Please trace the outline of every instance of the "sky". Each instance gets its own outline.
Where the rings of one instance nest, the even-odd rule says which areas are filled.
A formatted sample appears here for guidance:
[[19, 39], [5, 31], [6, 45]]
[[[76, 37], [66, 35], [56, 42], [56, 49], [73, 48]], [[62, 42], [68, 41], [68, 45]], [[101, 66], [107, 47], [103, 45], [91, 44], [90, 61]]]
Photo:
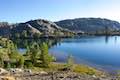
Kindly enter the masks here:
[[52, 21], [57, 21], [66, 19], [83, 18], [91, 17], [100, 18], [105, 18], [118, 21], [120, 22], [120, 0], [0, 0], [0, 22], [6, 21], [12, 23], [23, 22], [36, 19], [44, 19]]

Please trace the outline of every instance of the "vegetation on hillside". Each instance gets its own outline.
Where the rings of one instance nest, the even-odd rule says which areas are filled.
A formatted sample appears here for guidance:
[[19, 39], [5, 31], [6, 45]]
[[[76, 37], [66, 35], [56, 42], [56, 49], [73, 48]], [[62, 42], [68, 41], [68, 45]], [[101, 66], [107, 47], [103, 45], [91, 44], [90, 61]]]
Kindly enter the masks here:
[[0, 47], [1, 45], [0, 52], [0, 66], [4, 68], [22, 68], [26, 67], [27, 69], [27, 67], [38, 66], [49, 67], [50, 62], [52, 62], [52, 56], [48, 54], [48, 45], [45, 43], [44, 43], [40, 45], [39, 45], [36, 43], [31, 44], [31, 46], [27, 48], [27, 50], [25, 54], [23, 55], [20, 53], [19, 52], [17, 48], [17, 44], [16, 46], [12, 41], [5, 38], [0, 38]]

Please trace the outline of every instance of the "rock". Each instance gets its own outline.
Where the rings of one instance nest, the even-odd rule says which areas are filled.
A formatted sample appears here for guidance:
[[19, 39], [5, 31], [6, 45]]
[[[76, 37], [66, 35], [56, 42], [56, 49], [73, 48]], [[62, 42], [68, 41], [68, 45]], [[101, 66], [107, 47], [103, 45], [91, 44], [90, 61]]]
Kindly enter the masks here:
[[4, 75], [10, 73], [8, 71], [2, 68], [0, 68], [0, 75]]
[[40, 74], [49, 74], [47, 72], [43, 71], [41, 71]]
[[91, 76], [94, 78], [96, 78], [96, 76], [94, 75]]
[[0, 77], [1, 80], [15, 80], [15, 78], [11, 76], [4, 76]]
[[118, 22], [106, 19], [98, 18], [78, 18], [76, 19], [72, 19], [64, 20], [56, 22], [55, 23], [59, 26], [63, 28], [64, 28], [74, 31], [78, 33], [82, 33], [81, 34], [85, 32], [94, 32], [103, 30], [107, 27], [111, 30], [119, 30], [120, 28], [120, 23]]
[[72, 69], [68, 68], [62, 68], [64, 69], [60, 69], [60, 71], [70, 71]]
[[[5, 79], [10, 80], [118, 80], [114, 78], [114, 79], [109, 76], [109, 77], [104, 78], [93, 75], [81, 74], [76, 73], [72, 72], [61, 71], [55, 72], [48, 72], [42, 71], [36, 74], [36, 73], [27, 74], [29, 73], [26, 72], [25, 74], [24, 72], [20, 74], [19, 75], [21, 76], [16, 76], [16, 74], [11, 75], [14, 77], [11, 78], [7, 77], [3, 77], [4, 79], [2, 80], [7, 80]], [[29, 72], [29, 69], [25, 70]], [[10, 79], [7, 79], [8, 78]]]
[[23, 70], [18, 68], [12, 68], [8, 70], [11, 71], [9, 72], [14, 74], [15, 73], [23, 73]]
[[33, 72], [29, 69], [24, 69], [24, 73], [30, 73], [31, 74]]

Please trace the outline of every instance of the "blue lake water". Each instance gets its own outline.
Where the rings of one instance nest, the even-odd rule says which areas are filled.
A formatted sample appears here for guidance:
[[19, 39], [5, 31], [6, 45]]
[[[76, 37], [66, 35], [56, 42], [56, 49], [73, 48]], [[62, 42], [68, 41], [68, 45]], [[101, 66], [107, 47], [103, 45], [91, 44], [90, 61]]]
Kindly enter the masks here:
[[65, 62], [68, 55], [72, 55], [74, 59], [75, 63], [86, 64], [90, 66], [92, 66], [103, 69], [111, 71], [116, 70], [120, 70], [120, 37], [118, 36], [112, 36], [108, 37], [102, 36], [97, 37], [93, 36], [95, 37], [88, 37], [72, 38], [62, 39], [61, 42], [57, 43], [57, 45], [52, 46], [49, 50], [50, 53], [54, 55], [57, 59], [58, 62]]

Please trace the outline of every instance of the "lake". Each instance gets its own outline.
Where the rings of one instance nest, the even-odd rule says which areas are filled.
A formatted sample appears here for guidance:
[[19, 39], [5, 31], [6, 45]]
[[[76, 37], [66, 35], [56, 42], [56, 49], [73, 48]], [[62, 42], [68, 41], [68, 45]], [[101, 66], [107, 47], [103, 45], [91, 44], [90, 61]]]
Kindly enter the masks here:
[[108, 37], [104, 36], [97, 36], [99, 37], [94, 36], [92, 37], [88, 37], [72, 38], [62, 39], [61, 41], [57, 43], [57, 45], [52, 46], [49, 50], [50, 53], [54, 55], [57, 59], [58, 62], [65, 62], [68, 55], [72, 55], [74, 59], [75, 63], [86, 64], [90, 66], [96, 67], [102, 69], [109, 71], [111, 71], [120, 70], [120, 36], [112, 36]]
[[103, 69], [109, 71], [113, 71], [120, 70], [120, 36], [107, 36], [109, 37], [103, 36], [85, 36], [87, 37], [71, 38], [66, 38], [58, 40], [52, 40], [54, 39], [50, 40], [49, 39], [45, 40], [42, 40], [42, 42], [39, 38], [39, 40], [21, 40], [23, 41], [16, 40], [14, 41], [19, 41], [14, 43], [18, 44], [18, 47], [20, 47], [19, 51], [21, 52], [25, 52], [25, 46], [29, 45], [31, 42], [35, 41], [40, 44], [40, 43], [45, 41], [46, 42], [50, 45], [49, 52], [51, 54], [55, 56], [58, 62], [66, 62], [67, 57], [70, 55], [72, 55], [74, 59], [75, 64], [76, 63], [88, 65], [96, 68]]

